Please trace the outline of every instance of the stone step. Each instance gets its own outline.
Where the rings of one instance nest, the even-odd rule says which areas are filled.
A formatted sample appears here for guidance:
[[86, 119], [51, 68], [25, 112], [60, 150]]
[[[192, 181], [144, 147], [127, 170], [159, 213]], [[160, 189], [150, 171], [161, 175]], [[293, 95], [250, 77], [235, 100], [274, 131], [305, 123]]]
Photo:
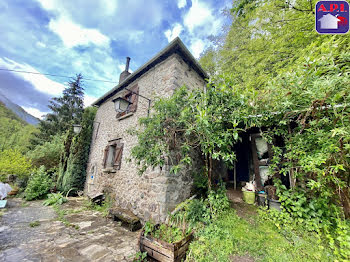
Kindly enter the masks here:
[[130, 210], [118, 208], [119, 207], [117, 207], [109, 209], [109, 213], [115, 221], [121, 221], [123, 226], [125, 226], [131, 231], [135, 231], [139, 230], [142, 226], [139, 218], [130, 211]]

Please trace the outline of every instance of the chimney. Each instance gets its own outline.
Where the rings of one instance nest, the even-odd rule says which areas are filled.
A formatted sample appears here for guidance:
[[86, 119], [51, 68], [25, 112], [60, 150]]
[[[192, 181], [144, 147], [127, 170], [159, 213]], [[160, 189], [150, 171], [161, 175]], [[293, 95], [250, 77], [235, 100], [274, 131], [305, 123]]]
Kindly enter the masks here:
[[126, 57], [126, 63], [125, 70], [120, 74], [119, 83], [119, 84], [123, 82], [131, 73], [127, 71], [129, 70], [130, 57]]

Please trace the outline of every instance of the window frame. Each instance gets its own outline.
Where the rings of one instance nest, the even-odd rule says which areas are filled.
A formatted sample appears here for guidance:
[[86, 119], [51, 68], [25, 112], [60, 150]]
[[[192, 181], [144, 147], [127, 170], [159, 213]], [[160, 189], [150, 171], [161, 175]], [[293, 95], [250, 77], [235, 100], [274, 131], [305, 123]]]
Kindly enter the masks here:
[[[104, 150], [103, 166], [103, 170], [106, 171], [110, 171], [114, 172], [121, 169], [121, 165], [123, 152], [124, 143], [121, 143], [121, 139], [115, 139], [110, 141], [109, 141]], [[109, 164], [108, 161], [110, 158], [110, 150], [113, 149], [112, 158], [112, 160]]]

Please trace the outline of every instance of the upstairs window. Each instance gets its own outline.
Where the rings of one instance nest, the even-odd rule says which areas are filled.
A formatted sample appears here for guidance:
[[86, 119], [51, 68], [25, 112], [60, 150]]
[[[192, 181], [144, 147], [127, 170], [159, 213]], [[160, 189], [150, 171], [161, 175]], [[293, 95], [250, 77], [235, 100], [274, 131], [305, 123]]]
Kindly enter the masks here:
[[138, 97], [139, 88], [138, 85], [136, 85], [131, 88], [130, 89], [129, 87], [130, 91], [127, 90], [127, 93], [121, 98], [123, 98], [131, 103], [130, 104], [125, 112], [123, 112], [117, 113], [117, 118], [121, 117], [127, 114], [134, 112], [136, 112], [137, 109]]
[[104, 151], [104, 156], [103, 165], [105, 169], [119, 170], [121, 168], [121, 164], [123, 148], [123, 144], [121, 143], [121, 139], [117, 139], [119, 140], [114, 140], [109, 142]]

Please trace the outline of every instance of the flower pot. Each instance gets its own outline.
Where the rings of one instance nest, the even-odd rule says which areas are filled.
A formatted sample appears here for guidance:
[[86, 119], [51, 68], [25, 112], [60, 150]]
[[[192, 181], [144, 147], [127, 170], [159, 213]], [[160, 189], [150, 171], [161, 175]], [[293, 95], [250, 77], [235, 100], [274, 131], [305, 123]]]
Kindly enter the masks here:
[[268, 205], [269, 209], [274, 209], [278, 211], [281, 211], [281, 204], [278, 200], [268, 199]]
[[257, 198], [257, 202], [259, 206], [266, 206], [268, 205], [267, 196], [265, 193], [258, 193]]
[[249, 204], [254, 204], [255, 202], [255, 192], [251, 191], [242, 191], [243, 193], [243, 198], [244, 202], [248, 203]]
[[18, 195], [16, 194], [20, 191], [19, 190], [18, 188], [14, 188], [7, 194], [11, 196]]

